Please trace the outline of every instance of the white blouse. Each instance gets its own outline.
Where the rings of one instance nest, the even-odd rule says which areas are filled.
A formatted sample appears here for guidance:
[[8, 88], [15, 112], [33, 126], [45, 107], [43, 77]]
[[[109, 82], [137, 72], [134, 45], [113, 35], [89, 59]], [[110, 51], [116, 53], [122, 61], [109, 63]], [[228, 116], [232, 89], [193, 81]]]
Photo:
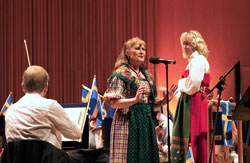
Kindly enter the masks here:
[[189, 61], [188, 59], [189, 64], [187, 65], [186, 70], [189, 70], [189, 76], [186, 78], [180, 79], [178, 83], [178, 87], [181, 93], [182, 92], [186, 93], [189, 95], [191, 95], [195, 93], [200, 90], [201, 83], [204, 77], [204, 74], [208, 73], [210, 68], [209, 64], [207, 60], [203, 55], [198, 55], [200, 54], [196, 51], [194, 51], [191, 55]]

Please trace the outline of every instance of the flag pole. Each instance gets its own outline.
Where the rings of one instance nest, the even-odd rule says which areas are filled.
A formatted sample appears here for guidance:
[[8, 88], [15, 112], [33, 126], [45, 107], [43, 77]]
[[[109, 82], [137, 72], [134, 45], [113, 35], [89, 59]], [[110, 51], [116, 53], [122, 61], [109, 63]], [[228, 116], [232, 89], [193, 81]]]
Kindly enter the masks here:
[[[88, 90], [89, 91], [91, 91], [91, 89], [90, 89], [86, 86], [83, 84], [82, 83], [82, 87]], [[99, 95], [103, 100], [103, 96], [102, 95], [98, 93], [98, 97]]]
[[83, 84], [82, 83], [82, 87], [88, 89], [86, 90], [91, 91], [91, 89], [90, 89], [86, 86]]
[[27, 46], [25, 38], [24, 41], [26, 52], [27, 57], [29, 65], [30, 67], [31, 65], [29, 55]]
[[[86, 87], [85, 88], [89, 89], [90, 93], [88, 101], [87, 107], [84, 113], [84, 110], [81, 111], [80, 116], [78, 120], [78, 124], [81, 120], [82, 114], [83, 114], [85, 118], [88, 114], [90, 100], [92, 93], [93, 85], [95, 80], [94, 80], [96, 77], [96, 75], [94, 75], [94, 78], [92, 84], [91, 89], [90, 89], [82, 84], [82, 87]], [[82, 123], [80, 127], [81, 127], [82, 133], [85, 125], [85, 120], [83, 123], [81, 122]], [[80, 143], [82, 140], [82, 138], [80, 138], [79, 141]]]

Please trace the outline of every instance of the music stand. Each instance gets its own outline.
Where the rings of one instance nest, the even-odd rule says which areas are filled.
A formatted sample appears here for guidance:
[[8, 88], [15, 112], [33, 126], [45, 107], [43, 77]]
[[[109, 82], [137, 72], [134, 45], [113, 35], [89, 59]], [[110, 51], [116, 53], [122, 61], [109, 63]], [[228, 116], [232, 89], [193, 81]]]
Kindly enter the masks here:
[[242, 99], [237, 106], [236, 105], [235, 111], [232, 112], [232, 119], [235, 120], [246, 120], [246, 121], [250, 120], [250, 85], [247, 90], [244, 94], [242, 98]]
[[[64, 150], [68, 150], [84, 148], [88, 148], [89, 140], [88, 141], [89, 135], [89, 119], [87, 115], [86, 118], [86, 119], [83, 132], [82, 134], [82, 138], [81, 142], [69, 139], [62, 138], [62, 149]], [[87, 103], [69, 103], [67, 104], [61, 104], [61, 105], [66, 113], [73, 122], [75, 119], [75, 123], [77, 123], [78, 117], [80, 115], [79, 109], [85, 108], [87, 107]], [[70, 113], [76, 113], [76, 111], [78, 111], [79, 114], [73, 114], [71, 116]], [[66, 111], [67, 110], [69, 111]]]
[[[239, 103], [236, 107], [234, 112], [232, 112], [232, 116], [231, 119], [236, 120], [242, 120], [249, 121], [250, 119], [250, 85], [247, 90], [244, 94], [241, 101]], [[249, 142], [250, 132], [250, 126], [249, 124], [247, 138], [245, 146], [244, 158], [244, 162], [246, 161], [247, 151]]]

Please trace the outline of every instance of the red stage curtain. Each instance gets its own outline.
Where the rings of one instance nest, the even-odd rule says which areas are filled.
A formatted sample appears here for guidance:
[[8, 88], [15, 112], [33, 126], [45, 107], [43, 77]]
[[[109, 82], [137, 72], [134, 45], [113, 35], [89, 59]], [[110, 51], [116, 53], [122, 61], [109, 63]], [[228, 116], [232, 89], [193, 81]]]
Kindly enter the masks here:
[[[147, 59], [151, 56], [155, 55], [155, 48], [156, 44], [155, 39], [156, 24], [155, 19], [155, 0], [54, 0], [50, 1], [38, 0], [0, 0], [0, 54], [0, 74], [1, 78], [0, 83], [0, 104], [3, 104], [11, 90], [13, 93], [15, 103], [23, 94], [20, 87], [22, 74], [28, 64], [23, 40], [26, 39], [28, 47], [31, 64], [43, 66], [49, 72], [50, 77], [48, 97], [56, 99], [61, 103], [67, 103], [80, 102], [81, 92], [81, 84], [91, 87], [93, 76], [96, 75], [97, 79], [99, 92], [104, 92], [106, 88], [107, 79], [111, 73], [117, 56], [125, 41], [131, 37], [138, 36], [147, 42]], [[152, 65], [149, 65], [150, 70], [153, 70]]]

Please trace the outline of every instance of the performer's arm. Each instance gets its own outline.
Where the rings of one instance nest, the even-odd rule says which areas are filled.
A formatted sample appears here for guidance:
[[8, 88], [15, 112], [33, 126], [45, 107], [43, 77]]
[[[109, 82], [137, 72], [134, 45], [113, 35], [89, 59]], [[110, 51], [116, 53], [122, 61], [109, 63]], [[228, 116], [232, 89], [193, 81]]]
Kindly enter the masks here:
[[137, 103], [141, 100], [142, 96], [142, 94], [145, 90], [145, 86], [143, 85], [141, 85], [137, 91], [136, 96], [133, 98], [119, 99], [115, 99], [111, 100], [111, 102], [110, 103], [112, 108], [117, 108], [117, 109], [121, 108], [125, 108], [133, 105]]
[[[174, 84], [170, 87], [169, 91], [169, 95], [168, 93], [169, 97], [169, 101], [171, 101], [178, 92], [178, 90], [177, 92], [178, 86], [175, 84]], [[161, 100], [157, 100], [155, 103], [154, 107], [157, 108], [167, 104], [167, 96], [165, 92], [163, 92], [163, 94], [164, 98]]]

